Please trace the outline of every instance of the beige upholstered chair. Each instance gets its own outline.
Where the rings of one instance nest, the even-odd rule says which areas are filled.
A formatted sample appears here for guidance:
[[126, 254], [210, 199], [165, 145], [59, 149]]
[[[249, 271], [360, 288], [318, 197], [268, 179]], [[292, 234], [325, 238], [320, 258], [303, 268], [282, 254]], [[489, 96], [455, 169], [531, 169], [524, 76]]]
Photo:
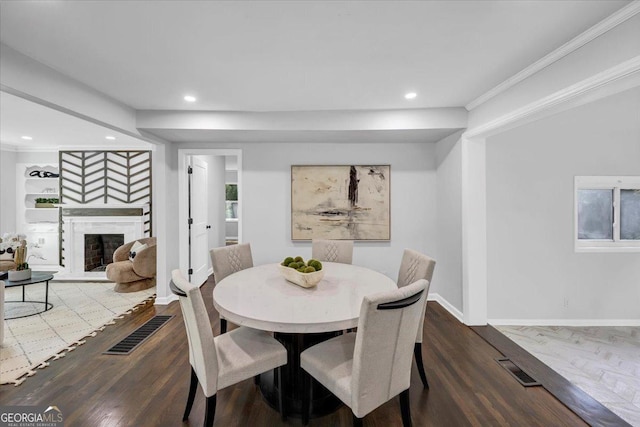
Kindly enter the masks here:
[[[215, 283], [217, 284], [226, 277], [234, 273], [248, 268], [253, 267], [251, 248], [249, 243], [226, 246], [212, 249], [211, 248], [210, 253]], [[224, 334], [227, 330], [227, 320], [220, 314], [220, 332]]]
[[17, 264], [11, 259], [0, 259], [0, 271], [4, 271], [15, 270], [17, 266]]
[[[429, 289], [436, 263], [436, 261], [429, 257], [416, 251], [409, 249], [405, 249], [402, 259], [397, 282], [398, 287], [403, 287], [419, 279], [424, 279], [428, 281], [426, 292], [428, 294]], [[414, 353], [419, 374], [425, 389], [429, 387], [422, 360], [422, 345], [424, 321], [427, 305], [425, 304], [422, 314], [415, 343]]]
[[348, 264], [352, 264], [354, 242], [350, 240], [335, 240], [313, 239], [312, 242], [312, 258], [321, 261], [334, 262]]
[[[230, 332], [214, 338], [206, 307], [199, 288], [188, 282], [179, 270], [172, 270], [171, 291], [178, 296], [186, 329], [189, 348], [189, 360], [192, 368], [189, 392], [183, 420], [187, 420], [193, 404], [198, 382], [202, 387], [206, 400], [205, 426], [212, 426], [214, 422], [217, 391], [226, 387], [273, 369], [277, 370], [278, 382], [282, 385], [279, 367], [287, 363], [287, 351], [280, 343], [266, 332], [244, 327], [240, 327]], [[279, 408], [284, 420], [282, 390], [280, 386], [279, 397]]]
[[114, 290], [121, 293], [134, 292], [150, 288], [156, 285], [156, 237], [138, 239], [137, 241], [142, 244], [146, 244], [147, 248], [137, 252], [132, 261], [129, 253], [135, 242], [129, 242], [119, 247], [113, 254], [113, 263], [107, 265], [106, 270], [106, 275], [108, 279], [116, 283]]
[[[391, 291], [387, 291], [364, 297], [361, 307], [357, 333], [344, 334], [313, 346], [301, 353], [300, 359], [301, 367], [348, 406], [352, 409], [355, 425], [360, 425], [363, 417], [395, 396], [400, 394], [401, 411], [404, 426], [411, 426], [409, 398], [412, 356], [412, 350], [426, 297], [426, 288], [428, 284], [426, 280], [419, 280], [413, 284]], [[308, 423], [310, 393], [309, 378], [305, 373], [303, 377], [303, 424]]]

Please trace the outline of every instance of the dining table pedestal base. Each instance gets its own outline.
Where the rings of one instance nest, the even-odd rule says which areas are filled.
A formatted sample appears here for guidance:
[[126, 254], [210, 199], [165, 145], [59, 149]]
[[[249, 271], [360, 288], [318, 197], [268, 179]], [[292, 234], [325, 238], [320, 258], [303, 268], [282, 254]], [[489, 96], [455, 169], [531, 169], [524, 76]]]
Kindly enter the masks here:
[[[307, 375], [300, 366], [300, 355], [302, 351], [314, 345], [339, 335], [342, 332], [330, 332], [326, 333], [311, 333], [307, 334], [289, 333], [274, 333], [274, 337], [284, 345], [288, 353], [288, 364], [281, 367], [282, 384], [277, 384], [277, 379], [274, 375], [274, 371], [266, 372], [260, 376], [260, 389], [265, 399], [274, 409], [278, 410], [278, 393], [279, 387], [283, 387], [284, 410], [287, 416], [301, 417], [302, 397], [304, 393], [302, 375]], [[341, 406], [342, 402], [312, 377], [311, 380], [310, 418], [317, 418], [333, 412]]]

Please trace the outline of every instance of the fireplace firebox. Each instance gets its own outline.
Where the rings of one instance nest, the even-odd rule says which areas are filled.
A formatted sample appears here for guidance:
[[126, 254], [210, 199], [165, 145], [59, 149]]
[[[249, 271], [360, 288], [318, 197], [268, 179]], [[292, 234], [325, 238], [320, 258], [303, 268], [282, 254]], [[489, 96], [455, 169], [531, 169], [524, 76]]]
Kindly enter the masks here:
[[84, 234], [84, 272], [97, 272], [106, 270], [106, 265], [112, 263], [114, 253], [116, 249], [124, 244], [124, 234]]

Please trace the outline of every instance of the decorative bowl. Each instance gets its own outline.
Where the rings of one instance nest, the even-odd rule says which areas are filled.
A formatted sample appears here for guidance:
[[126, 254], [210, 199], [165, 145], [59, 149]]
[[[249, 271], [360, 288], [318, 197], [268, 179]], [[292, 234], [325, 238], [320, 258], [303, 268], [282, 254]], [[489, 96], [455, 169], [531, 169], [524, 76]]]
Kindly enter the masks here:
[[8, 280], [13, 282], [14, 281], [19, 281], [26, 280], [31, 278], [31, 269], [26, 269], [22, 270], [9, 270], [8, 273]]
[[288, 281], [305, 288], [310, 288], [315, 286], [321, 281], [324, 276], [324, 270], [308, 273], [302, 273], [292, 268], [281, 265], [279, 265], [280, 272], [284, 278]]

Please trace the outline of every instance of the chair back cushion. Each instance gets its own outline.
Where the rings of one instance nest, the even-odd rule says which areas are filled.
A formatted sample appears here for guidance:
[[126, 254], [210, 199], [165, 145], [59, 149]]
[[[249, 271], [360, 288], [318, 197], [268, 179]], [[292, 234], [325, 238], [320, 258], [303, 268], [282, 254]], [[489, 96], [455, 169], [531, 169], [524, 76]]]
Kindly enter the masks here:
[[[425, 255], [414, 250], [409, 249], [405, 249], [402, 259], [397, 282], [398, 287], [403, 287], [420, 279], [424, 279], [428, 281], [426, 292], [428, 294], [429, 289], [432, 279], [436, 261]], [[415, 343], [422, 343], [424, 320], [426, 312], [426, 304], [425, 304], [416, 339]]]
[[156, 246], [157, 242], [156, 237], [149, 237], [147, 238], [142, 238], [135, 241], [128, 242], [117, 248], [113, 255], [113, 262], [117, 262], [122, 261], [129, 259], [130, 252], [134, 244], [144, 244], [148, 247]]
[[314, 239], [312, 241], [312, 258], [320, 261], [333, 262], [348, 264], [352, 264], [354, 242], [351, 240], [336, 240]]
[[[427, 280], [422, 279], [404, 287], [364, 297], [361, 308], [354, 351], [351, 385], [352, 409], [356, 416], [362, 417], [401, 392], [409, 388], [410, 384], [412, 359], [416, 333], [426, 295]], [[421, 292], [418, 301], [404, 307], [392, 309], [378, 309], [379, 305], [408, 298]]]
[[188, 338], [190, 363], [196, 373], [197, 377], [206, 397], [211, 397], [217, 392], [218, 378], [218, 361], [214, 338], [206, 308], [199, 287], [191, 285], [178, 269], [172, 271], [172, 279], [174, 284], [185, 293], [186, 297], [180, 295], [179, 299]]
[[133, 262], [133, 260], [137, 254], [139, 252], [147, 248], [148, 246], [147, 244], [143, 244], [138, 241], [135, 241], [131, 247], [129, 251], [129, 260]]
[[251, 248], [249, 243], [244, 243], [211, 249], [210, 253], [214, 276], [214, 280], [216, 284], [229, 275], [248, 268], [253, 267]]

